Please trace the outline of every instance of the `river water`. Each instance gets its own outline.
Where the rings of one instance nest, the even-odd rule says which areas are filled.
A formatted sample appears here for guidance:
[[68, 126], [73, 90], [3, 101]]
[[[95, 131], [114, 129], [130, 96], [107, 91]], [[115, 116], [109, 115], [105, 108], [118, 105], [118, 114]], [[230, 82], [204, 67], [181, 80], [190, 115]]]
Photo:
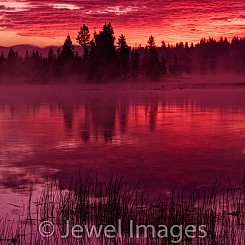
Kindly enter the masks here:
[[89, 86], [71, 85], [33, 86], [29, 85], [1, 86], [0, 109], [0, 180], [1, 198], [0, 205], [2, 214], [18, 212], [18, 206], [22, 206], [23, 199], [27, 198], [30, 182], [33, 183], [34, 189], [39, 190], [49, 176], [68, 182], [79, 175], [96, 174], [101, 178], [106, 180], [110, 174], [117, 174], [124, 177], [130, 183], [135, 184], [141, 177], [141, 188], [154, 195], [166, 194], [173, 187], [189, 190], [202, 186], [210, 186], [216, 180], [227, 186], [230, 180], [234, 183], [241, 183], [245, 167], [245, 86], [231, 85], [223, 87], [181, 87], [177, 86], [170, 88], [158, 85], [152, 87], [143, 85], [136, 88], [128, 86]]

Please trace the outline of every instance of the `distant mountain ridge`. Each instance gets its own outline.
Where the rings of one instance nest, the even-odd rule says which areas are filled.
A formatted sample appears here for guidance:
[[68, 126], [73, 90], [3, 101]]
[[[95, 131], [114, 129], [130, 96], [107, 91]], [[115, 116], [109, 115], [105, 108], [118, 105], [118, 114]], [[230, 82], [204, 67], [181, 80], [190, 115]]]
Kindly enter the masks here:
[[[21, 57], [24, 57], [27, 49], [28, 53], [29, 51], [29, 55], [33, 50], [38, 50], [42, 57], [47, 57], [48, 55], [49, 49], [52, 48], [55, 54], [58, 48], [62, 49], [60, 48], [63, 46], [55, 46], [39, 47], [34, 45], [22, 44], [20, 45], [15, 45], [8, 47], [0, 46], [0, 56], [3, 52], [4, 56], [7, 56], [9, 51], [11, 47], [15, 50], [13, 51], [17, 51]], [[83, 52], [83, 51], [82, 47], [74, 45], [76, 53], [77, 51], [80, 56]]]

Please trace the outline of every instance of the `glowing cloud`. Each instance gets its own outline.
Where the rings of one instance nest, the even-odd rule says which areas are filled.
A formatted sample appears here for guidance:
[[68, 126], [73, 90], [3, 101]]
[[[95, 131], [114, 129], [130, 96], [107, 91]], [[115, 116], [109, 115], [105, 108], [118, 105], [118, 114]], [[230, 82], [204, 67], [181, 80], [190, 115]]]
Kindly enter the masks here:
[[30, 3], [32, 2], [26, 2], [10, 1], [5, 1], [7, 2], [0, 1], [0, 8], [4, 8], [3, 11], [7, 13], [8, 12], [17, 12], [24, 11], [28, 10], [34, 6]]
[[81, 8], [75, 5], [71, 4], [62, 4], [56, 3], [58, 4], [49, 4], [47, 5], [55, 9], [64, 9], [73, 10], [77, 10], [81, 9]]
[[[87, 11], [85, 11], [85, 14], [92, 15], [101, 14], [106, 15], [104, 14], [109, 14], [120, 15], [132, 13], [134, 12], [138, 12], [140, 9], [140, 7], [138, 6], [128, 6], [119, 5], [115, 6], [109, 6], [102, 9], [98, 9]], [[141, 6], [141, 8], [145, 8], [145, 6]]]

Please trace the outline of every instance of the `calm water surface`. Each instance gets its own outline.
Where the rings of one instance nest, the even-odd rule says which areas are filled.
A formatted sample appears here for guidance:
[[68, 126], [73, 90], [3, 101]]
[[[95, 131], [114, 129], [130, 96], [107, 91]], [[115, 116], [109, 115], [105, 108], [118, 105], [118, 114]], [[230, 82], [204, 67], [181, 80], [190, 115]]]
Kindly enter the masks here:
[[124, 89], [120, 91], [112, 89], [84, 89], [77, 86], [73, 87], [51, 86], [27, 86], [22, 88], [6, 87], [1, 87], [0, 108], [0, 173], [1, 207], [8, 210], [8, 203], [21, 204], [21, 196], [26, 196], [29, 183], [33, 182], [35, 186], [42, 185], [48, 176], [54, 176], [68, 182], [72, 178], [76, 178], [79, 172], [83, 175], [88, 173], [97, 174], [102, 178], [106, 179], [110, 173], [117, 173], [124, 176], [133, 184], [137, 182], [143, 172], [142, 188], [151, 193], [163, 194], [175, 185], [187, 190], [200, 186], [213, 184], [214, 178], [227, 185], [229, 176], [233, 182], [237, 183], [241, 181], [245, 168], [245, 88], [241, 87], [222, 89], [184, 89], [160, 90], [148, 89], [144, 90]]

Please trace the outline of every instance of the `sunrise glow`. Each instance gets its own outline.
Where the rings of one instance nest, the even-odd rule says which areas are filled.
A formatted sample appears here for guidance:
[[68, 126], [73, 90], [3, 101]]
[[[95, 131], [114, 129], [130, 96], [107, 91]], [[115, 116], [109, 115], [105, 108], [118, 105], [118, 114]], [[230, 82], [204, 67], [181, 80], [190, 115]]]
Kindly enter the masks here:
[[145, 45], [150, 34], [154, 36], [157, 44], [160, 45], [162, 40], [168, 43], [173, 43], [182, 41], [197, 42], [203, 37], [207, 37], [211, 36], [215, 38], [222, 36], [227, 36], [229, 40], [234, 36], [239, 36], [241, 37], [245, 35], [245, 4], [243, 0], [200, 1], [195, 0], [183, 1], [168, 1], [170, 0], [156, 1], [149, 0], [143, 1], [130, 1], [124, 0], [119, 2], [103, 1], [47, 1], [27, 1], [0, 1], [0, 45], [8, 46], [18, 44], [34, 44], [39, 46], [56, 45], [60, 45], [63, 41], [68, 32], [71, 34], [72, 39], [75, 39], [79, 27], [84, 23], [89, 26], [92, 33], [95, 30], [99, 31], [105, 22], [111, 22], [114, 28], [117, 37], [122, 33], [126, 35], [128, 43], [132, 46]]

